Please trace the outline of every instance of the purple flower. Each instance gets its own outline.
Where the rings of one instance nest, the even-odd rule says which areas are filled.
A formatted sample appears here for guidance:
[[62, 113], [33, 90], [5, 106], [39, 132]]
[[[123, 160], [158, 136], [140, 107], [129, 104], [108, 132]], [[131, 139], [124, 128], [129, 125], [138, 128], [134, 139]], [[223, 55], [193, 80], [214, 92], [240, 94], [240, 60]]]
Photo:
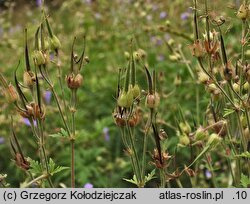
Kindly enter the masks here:
[[0, 144], [4, 144], [5, 142], [5, 138], [4, 137], [0, 137]]
[[152, 21], [152, 15], [147, 15], [146, 17], [147, 21]]
[[36, 0], [36, 5], [39, 7], [43, 6], [42, 5], [42, 0]]
[[84, 186], [84, 188], [93, 188], [93, 184], [89, 183], [86, 183]]
[[55, 56], [53, 52], [51, 52], [50, 55], [50, 60], [53, 61]]
[[169, 41], [171, 39], [171, 35], [170, 37], [169, 33], [167, 33], [164, 35], [164, 39], [167, 41]]
[[103, 133], [105, 141], [109, 141], [110, 140], [109, 129], [108, 127], [104, 127], [103, 129]]
[[164, 11], [163, 10], [160, 14], [160, 19], [163, 19], [167, 17], [167, 13]]
[[163, 54], [161, 54], [157, 56], [157, 60], [160, 61], [164, 61], [165, 58]]
[[102, 17], [103, 16], [99, 13], [95, 13], [94, 16], [97, 20], [100, 20]]
[[190, 17], [190, 13], [189, 12], [185, 12], [181, 14], [181, 18], [182, 20], [186, 20]]
[[209, 179], [213, 176], [212, 175], [210, 171], [206, 169], [205, 172], [205, 176], [208, 180]]
[[52, 95], [52, 92], [48, 90], [46, 92], [45, 90], [44, 97], [45, 103], [48, 104], [50, 103]]
[[[23, 118], [23, 123], [28, 126], [31, 126], [31, 124], [28, 118]], [[34, 119], [33, 121], [33, 125], [36, 126], [37, 126], [37, 123]]]

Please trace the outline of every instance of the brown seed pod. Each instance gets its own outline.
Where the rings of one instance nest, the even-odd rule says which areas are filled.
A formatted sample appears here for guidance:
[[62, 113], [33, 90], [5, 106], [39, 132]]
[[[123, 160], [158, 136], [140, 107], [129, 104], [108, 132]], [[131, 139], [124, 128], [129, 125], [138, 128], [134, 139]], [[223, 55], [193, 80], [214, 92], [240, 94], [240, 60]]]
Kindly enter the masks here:
[[77, 89], [81, 86], [83, 82], [83, 78], [81, 74], [74, 75], [73, 73], [71, 74], [67, 76], [66, 75], [66, 80], [67, 84], [70, 89]]

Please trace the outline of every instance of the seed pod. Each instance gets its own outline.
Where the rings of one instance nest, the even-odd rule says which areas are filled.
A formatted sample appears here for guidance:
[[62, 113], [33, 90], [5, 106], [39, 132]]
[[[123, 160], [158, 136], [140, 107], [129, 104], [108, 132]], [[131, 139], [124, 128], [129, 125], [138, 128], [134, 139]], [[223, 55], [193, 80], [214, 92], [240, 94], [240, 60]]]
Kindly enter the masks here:
[[239, 92], [240, 91], [240, 87], [239, 84], [235, 83], [233, 84], [233, 88], [235, 92]]
[[186, 122], [180, 122], [180, 124], [179, 125], [182, 132], [188, 135], [191, 131], [191, 129], [190, 125]]
[[131, 89], [129, 89], [127, 93], [125, 92], [122, 93], [118, 99], [117, 104], [118, 102], [118, 106], [122, 107], [127, 108], [131, 107], [133, 103], [133, 93]]
[[198, 57], [198, 58], [203, 56], [204, 52], [204, 50], [202, 44], [200, 40], [196, 40], [193, 45], [190, 46], [191, 51], [193, 56]]
[[5, 90], [5, 94], [7, 98], [7, 100], [11, 103], [12, 103], [16, 102], [19, 98], [18, 94], [15, 88], [12, 84], [9, 84], [7, 89]]
[[158, 93], [153, 93], [155, 94], [148, 94], [146, 98], [146, 106], [149, 108], [156, 108], [158, 107], [160, 102], [160, 98]]
[[138, 84], [137, 84], [132, 88], [131, 89], [131, 90], [133, 94], [133, 98], [136, 99], [140, 97], [140, 88]]
[[214, 148], [215, 147], [221, 142], [222, 138], [221, 137], [220, 138], [218, 134], [214, 133], [210, 135], [208, 140], [207, 145], [211, 147], [209, 148]]
[[44, 65], [47, 63], [46, 56], [45, 57], [42, 51], [35, 50], [37, 51], [34, 51], [33, 56], [34, 59], [37, 66]]
[[198, 81], [203, 84], [206, 84], [209, 80], [209, 76], [205, 73], [202, 71], [201, 70], [198, 74]]
[[237, 13], [237, 17], [243, 20], [246, 20], [248, 18], [249, 14], [249, 8], [247, 4], [245, 3], [243, 3], [240, 7]]
[[181, 145], [186, 146], [190, 144], [190, 140], [188, 136], [186, 135], [184, 135], [180, 137], [179, 142]]
[[23, 75], [23, 80], [25, 85], [29, 87], [32, 87], [36, 79], [35, 80], [35, 76], [34, 73], [31, 71], [25, 71]]
[[53, 50], [57, 50], [61, 48], [61, 44], [59, 39], [54, 35], [53, 35], [51, 39], [50, 37], [50, 49]]
[[195, 139], [195, 141], [202, 141], [206, 139], [208, 135], [207, 131], [206, 131], [201, 127], [199, 128], [198, 128], [196, 132], [194, 137]]
[[80, 86], [81, 88], [81, 86], [83, 82], [83, 78], [81, 74], [77, 74], [76, 76], [73, 74], [66, 76], [66, 78], [67, 86], [71, 89], [78, 89]]

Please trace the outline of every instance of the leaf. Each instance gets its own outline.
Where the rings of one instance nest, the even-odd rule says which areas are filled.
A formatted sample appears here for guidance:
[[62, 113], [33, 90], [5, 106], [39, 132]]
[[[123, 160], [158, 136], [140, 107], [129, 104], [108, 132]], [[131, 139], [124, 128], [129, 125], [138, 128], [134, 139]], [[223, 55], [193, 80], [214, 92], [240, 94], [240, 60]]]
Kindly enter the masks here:
[[247, 152], [244, 152], [238, 155], [235, 155], [235, 157], [241, 157], [246, 158], [250, 158], [250, 152], [246, 151]]
[[145, 183], [146, 183], [155, 178], [156, 178], [155, 175], [155, 169], [150, 172], [152, 173], [150, 173], [146, 176], [145, 177]]
[[49, 171], [52, 176], [55, 174], [60, 172], [69, 168], [70, 167], [57, 166], [56, 168], [56, 165], [54, 161], [53, 161], [51, 157], [49, 160]]
[[223, 117], [225, 117], [235, 112], [235, 110], [231, 109], [224, 109], [224, 113]]
[[67, 132], [68, 131], [66, 131], [62, 128], [61, 127], [60, 132], [53, 134], [51, 134], [48, 136], [56, 138], [61, 137], [68, 137], [69, 136]]
[[250, 179], [247, 177], [249, 176], [247, 176], [242, 173], [241, 176], [241, 180], [240, 180], [242, 187], [247, 188], [250, 184]]
[[39, 175], [43, 173], [43, 170], [41, 164], [37, 161], [33, 160], [29, 158], [28, 157], [28, 161], [30, 162], [30, 171], [32, 174]]
[[134, 184], [138, 186], [138, 181], [135, 175], [134, 174], [133, 179], [126, 179], [124, 178], [122, 179], [130, 183]]

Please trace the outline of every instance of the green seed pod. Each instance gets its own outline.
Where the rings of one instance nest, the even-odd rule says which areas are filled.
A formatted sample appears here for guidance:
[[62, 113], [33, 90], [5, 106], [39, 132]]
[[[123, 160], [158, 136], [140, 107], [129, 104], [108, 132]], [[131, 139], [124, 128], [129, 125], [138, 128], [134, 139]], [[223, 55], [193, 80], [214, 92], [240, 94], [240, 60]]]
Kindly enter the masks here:
[[245, 3], [243, 3], [240, 7], [237, 13], [237, 17], [243, 20], [246, 20], [248, 18], [249, 14], [249, 8], [247, 4]]
[[53, 35], [51, 39], [50, 37], [50, 49], [53, 50], [59, 50], [57, 49], [61, 48], [61, 44], [59, 39], [54, 35]]
[[196, 132], [194, 137], [195, 139], [195, 141], [202, 141], [206, 139], [208, 135], [207, 131], [206, 131], [201, 127], [199, 128], [198, 128]]
[[214, 148], [215, 147], [221, 142], [222, 138], [221, 137], [220, 138], [218, 134], [214, 133], [210, 135], [208, 140], [207, 145], [211, 147], [209, 148]]
[[245, 84], [244, 82], [243, 89], [246, 91], [248, 91], [249, 87], [249, 83], [247, 81]]
[[126, 51], [124, 54], [126, 59], [129, 60], [130, 59], [130, 55], [129, 52]]
[[146, 106], [149, 108], [156, 108], [158, 107], [160, 102], [160, 98], [158, 94], [159, 93], [155, 93], [153, 94], [148, 94], [146, 98]]
[[136, 99], [140, 97], [140, 88], [138, 84], [137, 84], [132, 88], [131, 89], [133, 94], [133, 98]]
[[213, 93], [218, 90], [217, 89], [217, 88], [215, 84], [213, 83], [212, 83], [208, 85], [207, 88], [207, 89], [209, 93]]
[[43, 51], [40, 51], [36, 50], [35, 52], [34, 50], [33, 57], [37, 66], [43, 65], [46, 64], [46, 59], [43, 53], [41, 52]]
[[119, 97], [117, 101], [118, 106], [123, 107], [125, 107], [127, 104], [126, 93], [122, 93]]
[[179, 142], [180, 144], [184, 146], [186, 146], [190, 144], [190, 140], [188, 136], [186, 135], [182, 135], [181, 137], [180, 135]]
[[181, 131], [188, 135], [191, 131], [191, 129], [190, 125], [186, 122], [180, 122], [179, 127], [180, 125], [180, 129], [183, 130]]
[[201, 70], [198, 74], [198, 81], [203, 84], [206, 84], [209, 80], [209, 76], [205, 73], [202, 71]]
[[239, 84], [235, 83], [233, 84], [233, 88], [235, 92], [239, 92], [240, 91], [240, 87]]
[[127, 93], [127, 108], [132, 106], [133, 102], [133, 98], [134, 100], [133, 96], [133, 92], [130, 88]]

